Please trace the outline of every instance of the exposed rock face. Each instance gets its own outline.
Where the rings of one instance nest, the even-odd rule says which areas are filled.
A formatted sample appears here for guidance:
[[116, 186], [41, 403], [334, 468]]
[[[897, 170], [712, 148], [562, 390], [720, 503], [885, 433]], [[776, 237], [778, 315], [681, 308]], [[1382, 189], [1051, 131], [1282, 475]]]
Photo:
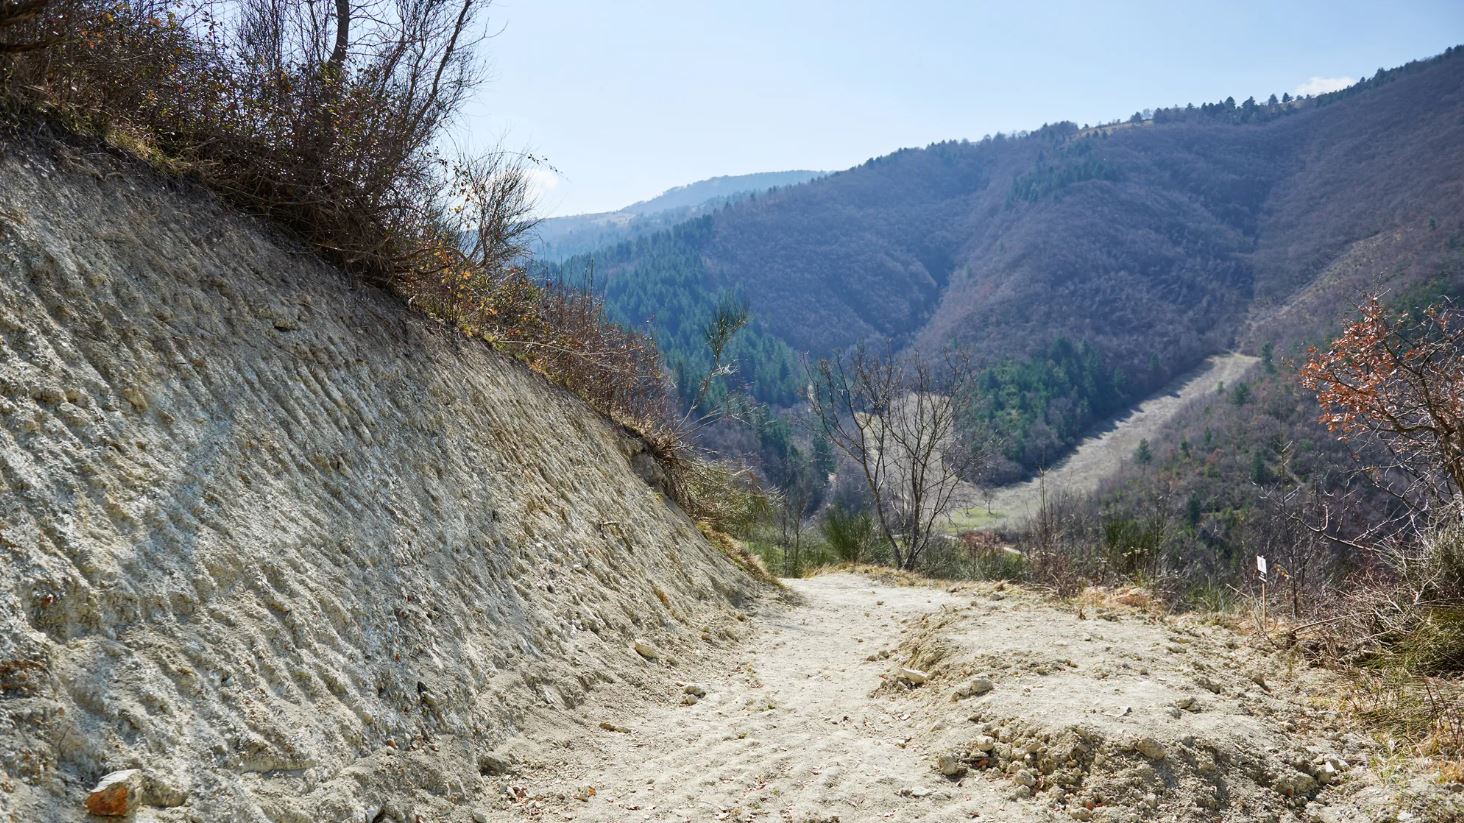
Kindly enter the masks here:
[[640, 451], [575, 400], [507, 359], [412, 315], [391, 297], [364, 288], [211, 200], [85, 150], [0, 143], [0, 784], [0, 821], [75, 820], [100, 775], [142, 765], [162, 789], [141, 792], [157, 820], [336, 821], [390, 808], [436, 820], [487, 788], [478, 763], [534, 718], [535, 728], [560, 722], [597, 684], [637, 682], [647, 668], [631, 649], [634, 637], [671, 652], [688, 646], [754, 587], [633, 471], [629, 457]]

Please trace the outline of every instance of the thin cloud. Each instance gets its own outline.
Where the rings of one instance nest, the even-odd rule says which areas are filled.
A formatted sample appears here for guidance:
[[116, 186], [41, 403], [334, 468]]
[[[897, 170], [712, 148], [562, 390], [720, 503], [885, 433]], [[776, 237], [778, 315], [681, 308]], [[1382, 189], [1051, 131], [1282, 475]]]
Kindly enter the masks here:
[[559, 186], [562, 178], [554, 171], [543, 167], [531, 167], [526, 172], [535, 193], [539, 195], [547, 195]]
[[1310, 96], [1324, 94], [1344, 89], [1354, 84], [1356, 80], [1350, 77], [1331, 77], [1313, 76], [1296, 88], [1294, 93], [1298, 96]]
[[530, 166], [526, 171], [532, 201], [536, 207], [536, 212], [543, 214], [551, 213], [561, 205], [564, 193], [559, 189], [564, 179], [557, 171], [549, 166]]

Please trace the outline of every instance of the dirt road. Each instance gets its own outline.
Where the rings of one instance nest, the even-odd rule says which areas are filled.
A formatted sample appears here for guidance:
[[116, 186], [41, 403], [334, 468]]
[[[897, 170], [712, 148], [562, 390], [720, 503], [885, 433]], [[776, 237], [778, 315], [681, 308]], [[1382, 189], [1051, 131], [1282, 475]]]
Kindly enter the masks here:
[[[698, 661], [647, 663], [676, 688], [582, 707], [587, 723], [605, 724], [503, 778], [491, 820], [668, 821], [1035, 821], [1370, 820], [1375, 806], [1392, 802], [1362, 768], [1371, 744], [1356, 735], [1324, 730], [1327, 714], [1314, 706], [1319, 689], [1310, 670], [1293, 672], [1214, 627], [1174, 625], [1138, 609], [1113, 604], [1061, 605], [1026, 592], [977, 584], [943, 588], [885, 583], [849, 573], [789, 581], [805, 602], [797, 607], [771, 607], [750, 617], [749, 642]], [[917, 667], [930, 678], [921, 685], [900, 680], [902, 667]]]
[[[916, 733], [911, 709], [897, 701], [869, 699], [892, 669], [878, 654], [896, 648], [910, 620], [957, 602], [952, 595], [932, 588], [884, 586], [852, 574], [788, 581], [807, 600], [803, 606], [758, 617], [756, 652], [718, 659], [704, 677], [686, 683], [707, 693], [692, 706], [674, 700], [624, 724], [628, 732], [600, 732], [574, 757], [545, 774], [524, 776], [529, 786], [547, 778], [546, 794], [585, 795], [584, 786], [596, 789], [589, 801], [574, 799], [545, 815], [549, 818], [594, 821], [823, 820], [967, 820], [963, 810], [1008, 808], [993, 787], [976, 784], [955, 788], [930, 769], [928, 754], [908, 742]], [[1013, 804], [1008, 820], [1025, 820]]]
[[1111, 428], [1082, 442], [1069, 457], [1046, 473], [1045, 477], [996, 489], [989, 507], [975, 488], [963, 489], [962, 498], [970, 503], [968, 508], [956, 514], [954, 526], [959, 530], [1016, 524], [1033, 516], [1041, 505], [1043, 483], [1049, 494], [1056, 492], [1087, 493], [1096, 489], [1099, 482], [1132, 457], [1141, 440], [1154, 438], [1165, 423], [1191, 400], [1215, 391], [1220, 384], [1229, 384], [1241, 379], [1258, 358], [1233, 352], [1209, 358], [1202, 369], [1164, 392], [1149, 398], [1126, 416], [1114, 422]]

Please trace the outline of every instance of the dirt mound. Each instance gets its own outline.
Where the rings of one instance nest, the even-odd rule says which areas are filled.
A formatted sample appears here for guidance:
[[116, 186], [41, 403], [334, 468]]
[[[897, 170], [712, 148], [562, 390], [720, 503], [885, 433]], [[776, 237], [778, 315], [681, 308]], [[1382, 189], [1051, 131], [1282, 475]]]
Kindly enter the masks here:
[[[754, 611], [750, 644], [710, 652], [683, 681], [639, 696], [609, 691], [583, 708], [606, 726], [552, 755], [524, 763], [503, 779], [496, 813], [514, 820], [661, 821], [928, 821], [986, 820], [1013, 823], [1084, 821], [1334, 823], [1457, 820], [1458, 796], [1437, 785], [1408, 785], [1398, 761], [1317, 706], [1334, 681], [1325, 673], [1252, 651], [1244, 639], [1225, 630], [1120, 606], [1063, 604], [1014, 587], [916, 585], [908, 576], [837, 573], [788, 582], [802, 603]], [[1096, 601], [1115, 604], [1133, 593], [1117, 592]]]
[[[924, 676], [919, 686], [896, 674], [885, 688], [923, 705], [922, 714], [940, 729], [927, 740], [937, 753], [936, 768], [951, 777], [974, 775], [1006, 785], [1008, 794], [1082, 821], [1341, 820], [1386, 819], [1400, 804], [1391, 792], [1376, 792], [1378, 774], [1366, 766], [1380, 755], [1372, 741], [1344, 727], [1322, 698], [1336, 680], [1289, 657], [1261, 654], [1225, 629], [1190, 621], [1163, 618], [1138, 608], [1056, 605], [1016, 589], [990, 589], [970, 603], [923, 616], [889, 660]], [[1438, 790], [1418, 799], [1419, 815], [1463, 812]]]
[[[572, 735], [585, 722], [571, 711], [597, 689], [657, 684], [665, 658], [738, 636], [730, 605], [760, 591], [631, 468], [638, 447], [566, 394], [485, 347], [438, 328], [218, 204], [87, 147], [0, 145], [0, 821], [77, 820], [87, 791], [108, 772], [142, 769], [120, 782], [154, 820], [303, 821], [468, 820], [496, 774], [536, 748], [519, 730]], [[661, 650], [659, 663], [634, 651], [637, 640]]]

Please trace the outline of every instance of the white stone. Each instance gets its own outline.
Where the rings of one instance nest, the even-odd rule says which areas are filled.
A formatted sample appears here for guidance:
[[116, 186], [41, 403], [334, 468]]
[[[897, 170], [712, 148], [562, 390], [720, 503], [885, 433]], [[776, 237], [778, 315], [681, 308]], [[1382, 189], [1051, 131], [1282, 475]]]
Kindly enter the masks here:
[[898, 675], [899, 679], [912, 685], [921, 685], [927, 682], [928, 676], [926, 672], [911, 668], [901, 668]]

